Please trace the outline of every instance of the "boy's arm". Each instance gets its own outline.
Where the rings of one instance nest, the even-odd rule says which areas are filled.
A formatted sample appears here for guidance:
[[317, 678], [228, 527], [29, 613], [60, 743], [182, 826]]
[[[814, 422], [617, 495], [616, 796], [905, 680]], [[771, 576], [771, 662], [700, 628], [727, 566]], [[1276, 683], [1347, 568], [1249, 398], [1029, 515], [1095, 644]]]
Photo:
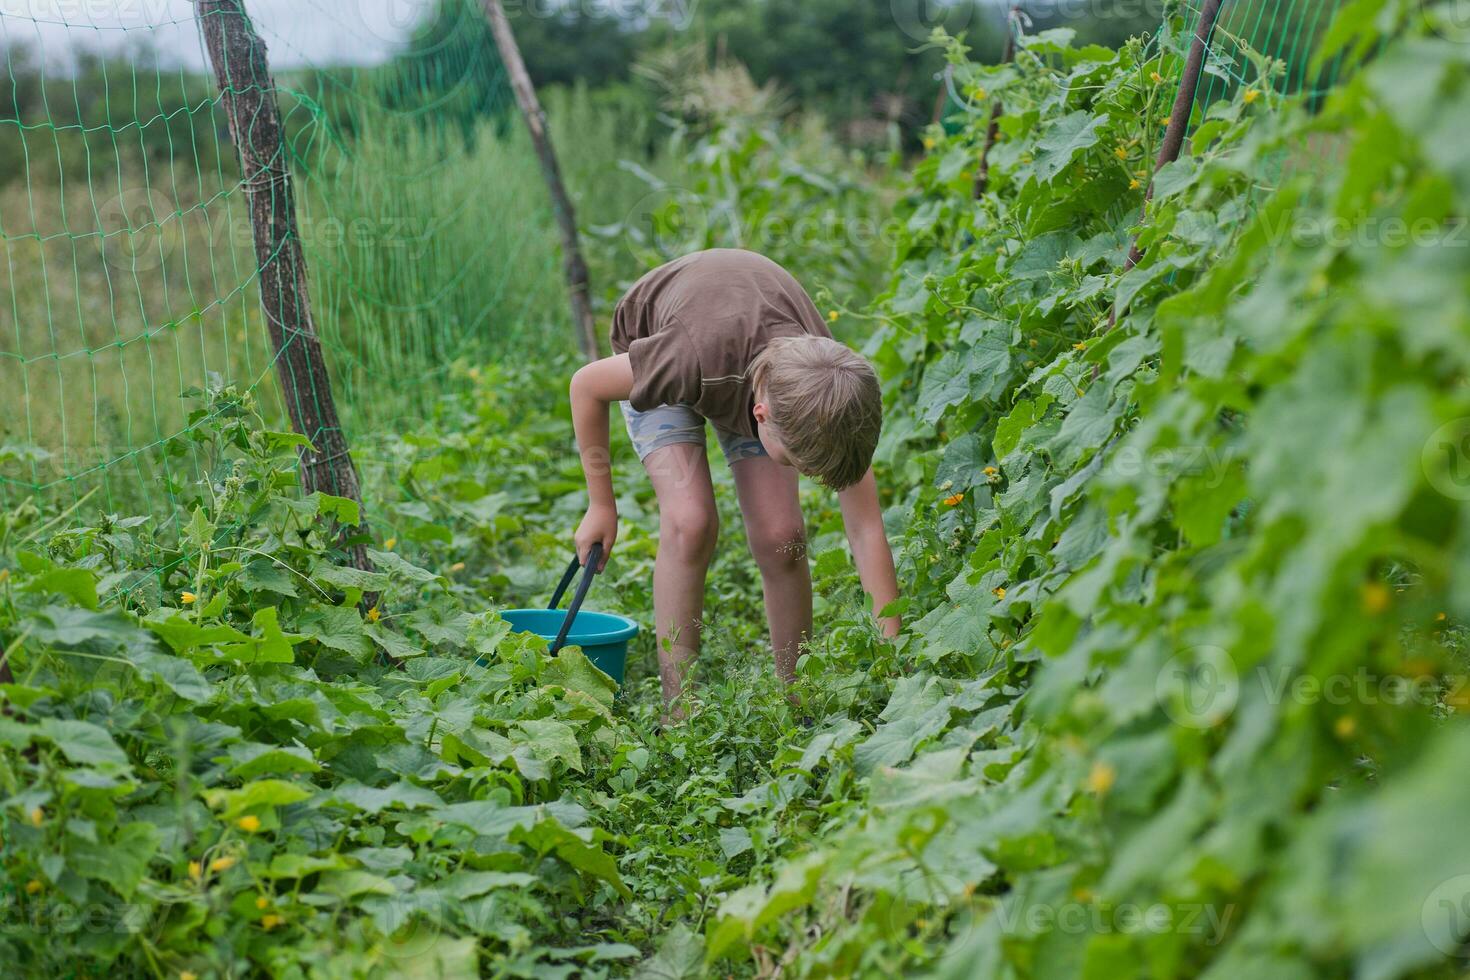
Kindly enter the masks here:
[[585, 564], [591, 545], [600, 542], [603, 546], [602, 567], [606, 562], [617, 536], [618, 520], [610, 463], [609, 406], [614, 402], [628, 399], [633, 386], [633, 376], [629, 356], [623, 354], [586, 364], [574, 374], [569, 388], [573, 426], [589, 494], [589, 510], [574, 535], [579, 559]]
[[901, 624], [898, 616], [881, 617], [881, 611], [899, 597], [895, 567], [883, 522], [874, 472], [870, 469], [858, 483], [839, 493], [839, 501], [849, 542], [864, 590], [872, 597], [874, 614], [882, 634], [890, 639], [898, 634]]

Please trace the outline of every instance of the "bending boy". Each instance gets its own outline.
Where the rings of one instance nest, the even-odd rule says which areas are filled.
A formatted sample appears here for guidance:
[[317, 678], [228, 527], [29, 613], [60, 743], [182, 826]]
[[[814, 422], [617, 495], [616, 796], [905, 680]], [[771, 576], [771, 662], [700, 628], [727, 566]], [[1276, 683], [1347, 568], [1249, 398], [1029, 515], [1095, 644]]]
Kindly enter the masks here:
[[[652, 270], [633, 286], [614, 312], [611, 340], [615, 356], [584, 366], [572, 379], [570, 391], [574, 426], [591, 502], [574, 538], [584, 564], [593, 543], [602, 543], [604, 564], [617, 536], [618, 518], [609, 462], [609, 405], [619, 401], [633, 444], [654, 485], [660, 513], [660, 534], [654, 576], [654, 602], [663, 696], [671, 707], [682, 695], [688, 667], [699, 651], [705, 580], [717, 539], [718, 519], [705, 446], [705, 421], [711, 422], [732, 473], [751, 550], [760, 571], [778, 676], [787, 684], [794, 680], [796, 660], [812, 629], [812, 588], [798, 493], [798, 471], [838, 491], [847, 534], [864, 589], [872, 598], [875, 616], [899, 595], [871, 465], [881, 426], [881, 396], [875, 372], [865, 359], [833, 339], [813, 302], [792, 276], [774, 262], [751, 251], [718, 249], [693, 254]], [[890, 616], [878, 622], [887, 637], [898, 633], [898, 619]]]

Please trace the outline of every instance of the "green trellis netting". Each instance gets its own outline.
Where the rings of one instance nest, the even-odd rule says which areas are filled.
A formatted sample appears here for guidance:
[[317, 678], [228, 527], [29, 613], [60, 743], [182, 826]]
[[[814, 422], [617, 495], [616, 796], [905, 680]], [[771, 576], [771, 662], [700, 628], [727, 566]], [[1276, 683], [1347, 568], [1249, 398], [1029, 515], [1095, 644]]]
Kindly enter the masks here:
[[[1196, 99], [1197, 106], [1207, 107], [1217, 100], [1230, 97], [1235, 87], [1268, 84], [1285, 94], [1304, 93], [1317, 100], [1335, 85], [1341, 68], [1341, 58], [1335, 58], [1320, 66], [1314, 65], [1319, 45], [1345, 0], [1224, 0], [1209, 46], [1210, 56]], [[1269, 58], [1279, 63], [1280, 73], [1266, 80], [1258, 77], [1255, 57]], [[1203, 0], [1184, 0], [1188, 18], [1198, 28]]]
[[[273, 424], [288, 426], [283, 397], [310, 398], [315, 392], [281, 392], [261, 306], [259, 273], [242, 177], [191, 0], [162, 0], [149, 4], [101, 4], [0, 4], [0, 234], [5, 258], [0, 287], [0, 506], [37, 496], [114, 513], [145, 513], [176, 527], [180, 492], [204, 474], [188, 432], [203, 422], [201, 391], [224, 384], [253, 392]], [[531, 310], [561, 309], [558, 260], [549, 207], [478, 3], [420, 3], [418, 24], [376, 24], [372, 9], [405, 6], [303, 0], [273, 18], [256, 15], [253, 26], [268, 48], [285, 134], [283, 162], [295, 181], [297, 236], [306, 257], [312, 308], [347, 433], [372, 431], [425, 412], [447, 384], [454, 360], [489, 350]], [[318, 65], [325, 39], [330, 40], [330, 66]], [[80, 10], [71, 19], [46, 12]]]
[[[111, 5], [38, 2], [0, 5], [0, 235], [5, 259], [0, 285], [0, 507], [36, 496], [119, 514], [149, 513], [164, 531], [186, 518], [177, 501], [207, 468], [188, 434], [208, 418], [200, 391], [224, 384], [253, 393], [275, 425], [286, 428], [285, 398], [311, 398], [316, 392], [281, 392], [260, 301], [260, 274], [247, 209], [246, 184], [270, 174], [242, 175], [191, 0]], [[387, 31], [370, 10], [405, 5], [311, 0], [272, 5], [244, 2], [269, 50], [285, 132], [284, 159], [265, 166], [291, 173], [312, 309], [347, 436], [385, 430], [426, 411], [449, 384], [455, 360], [489, 351], [532, 310], [561, 310], [564, 305], [549, 207], [478, 1], [406, 4], [425, 18]], [[1338, 65], [1315, 63], [1314, 54], [1344, 0], [1224, 0], [1196, 101], [1198, 113], [1244, 84], [1319, 97], [1337, 82]], [[570, 347], [571, 330], [534, 330], [544, 344]], [[1204, 0], [1181, 1], [1189, 31], [1198, 30]], [[1190, 33], [1153, 39], [1186, 51]], [[1280, 65], [1263, 79], [1263, 57]], [[286, 12], [264, 18], [256, 6]], [[61, 16], [79, 8], [89, 20]]]
[[[1314, 65], [1315, 55], [1334, 18], [1349, 0], [1224, 0], [1209, 40], [1209, 55], [1195, 105], [1204, 108], [1229, 95], [1239, 85], [1270, 84], [1284, 94], [1306, 93], [1319, 98], [1338, 82], [1342, 58], [1335, 58], [1323, 65]], [[1172, 45], [1182, 57], [1200, 27], [1205, 0], [1166, 0], [1164, 7], [1176, 6], [1183, 13], [1188, 33], [1174, 39], [1162, 31], [1150, 40]], [[1033, 13], [1038, 19], [1070, 10], [1074, 7], [1058, 0], [1022, 0], [1010, 6], [1021, 16], [1010, 20], [1011, 29], [1032, 22]], [[1258, 78], [1254, 56], [1277, 61], [1279, 70], [1269, 81]], [[1138, 5], [1124, 3], [1110, 4], [1105, 0], [1094, 8], [1101, 17], [1115, 9], [1121, 14], [1139, 10]], [[1048, 26], [1066, 26], [1066, 20], [1054, 25], [1049, 17]]]

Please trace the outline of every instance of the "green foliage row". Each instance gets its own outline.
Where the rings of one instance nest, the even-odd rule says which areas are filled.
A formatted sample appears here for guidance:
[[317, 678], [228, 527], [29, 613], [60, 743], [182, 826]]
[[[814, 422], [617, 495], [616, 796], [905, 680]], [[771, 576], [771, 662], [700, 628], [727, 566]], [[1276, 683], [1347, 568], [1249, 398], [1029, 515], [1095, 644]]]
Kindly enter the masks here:
[[[773, 774], [768, 753], [806, 736], [762, 657], [757, 572], [742, 550], [722, 557], [712, 572], [701, 712], [685, 731], [658, 734], [659, 689], [649, 635], [636, 645], [623, 701], [575, 649], [550, 659], [541, 640], [511, 634], [493, 610], [542, 603], [564, 562], [583, 491], [558, 387], [571, 364], [551, 360], [523, 370], [456, 365], [451, 390], [415, 428], [359, 439], [354, 450], [373, 504], [375, 573], [347, 569], [337, 526], [359, 518], [351, 501], [297, 492], [294, 435], [268, 431], [251, 397], [228, 388], [204, 392], [188, 440], [208, 474], [180, 497], [190, 515], [182, 542], [147, 518], [14, 509], [0, 522], [0, 650], [14, 680], [0, 685], [0, 959], [14, 975], [358, 977], [597, 976], [624, 971], [655, 949], [695, 970], [702, 950], [693, 933], [721, 894], [779, 851], [783, 832], [758, 812]], [[657, 522], [651, 490], [627, 479], [620, 505], [629, 529], [592, 602], [646, 620]], [[845, 565], [826, 561], [823, 613], [848, 651], [872, 650], [875, 640]], [[812, 692], [835, 705], [880, 692], [856, 665], [844, 685]], [[722, 471], [715, 487], [729, 538], [739, 550], [734, 486]], [[835, 556], [842, 534], [830, 501], [820, 509], [819, 545]], [[616, 465], [630, 476], [637, 460], [620, 439]]]
[[[137, 518], [12, 509], [0, 525], [0, 654], [16, 679], [0, 687], [0, 959], [21, 973], [230, 976], [700, 975], [1038, 977], [1448, 977], [1462, 969], [1470, 919], [1463, 627], [1470, 615], [1464, 449], [1470, 339], [1463, 217], [1470, 203], [1470, 147], [1457, 124], [1470, 106], [1470, 50], [1412, 0], [1358, 0], [1323, 34], [1319, 54], [1351, 69], [1320, 106], [1275, 94], [1276, 60], [1259, 54], [1229, 101], [1200, 108], [1187, 154], [1144, 191], [1189, 33], [1177, 18], [1156, 42], [1106, 50], [1053, 31], [1029, 37], [1015, 67], [986, 67], [947, 47], [968, 97], [1006, 107], [988, 194], [971, 196], [986, 115], [935, 142], [907, 189], [889, 290], [868, 311], [843, 313], [840, 329], [868, 315], [890, 405], [880, 469], [905, 586], [905, 636], [880, 643], [862, 607], [831, 499], [807, 495], [821, 634], [799, 665], [796, 710], [770, 678], [755, 571], [730, 535], [712, 574], [699, 703], [687, 725], [661, 732], [650, 642], [642, 639], [622, 701], [584, 659], [508, 633], [492, 610], [536, 602], [561, 563], [581, 499], [557, 361], [494, 370], [463, 365], [420, 422], [356, 440], [378, 539], [374, 574], [344, 568], [335, 522], [356, 517], [349, 502], [295, 492], [294, 437], [268, 432], [248, 397], [215, 388], [188, 440], [205, 461], [182, 543]], [[720, 125], [687, 136], [690, 198], [775, 216], [820, 203], [825, 171], [793, 174], [775, 137]], [[646, 620], [656, 512], [622, 445], [617, 460], [627, 534], [596, 603]], [[845, 296], [861, 274], [830, 241], [810, 249], [803, 280]], [[678, 240], [677, 209], [659, 206], [647, 227]], [[729, 476], [717, 467], [717, 501], [733, 530]], [[1144, 260], [1121, 273], [1136, 231]]]
[[[1016, 68], [970, 65], [958, 44], [950, 50], [967, 88], [1006, 106], [989, 194], [969, 199], [982, 124], [941, 141], [918, 170], [908, 229], [873, 350], [891, 377], [887, 460], [904, 482], [930, 483], [913, 501], [902, 569], [913, 623], [903, 654], [918, 671], [898, 681], [882, 714], [828, 720], [799, 766], [834, 757], [869, 777], [853, 819], [726, 899], [709, 934], [711, 955], [791, 944], [793, 973], [841, 976], [925, 970], [952, 977], [1378, 977], [1451, 975], [1469, 926], [1470, 858], [1456, 830], [1469, 803], [1460, 775], [1470, 756], [1463, 722], [1461, 623], [1470, 612], [1462, 448], [1470, 342], [1463, 216], [1470, 199], [1470, 144], [1450, 128], [1470, 99], [1470, 49], [1434, 32], [1417, 4], [1367, 0], [1344, 11], [1324, 37], [1318, 61], [1342, 55], [1353, 72], [1314, 114], [1272, 89], [1280, 63], [1259, 55], [1232, 101], [1201, 107], [1185, 158], [1160, 172], [1147, 206], [1143, 189], [1181, 59], [1177, 32], [1152, 47], [1074, 48], [1056, 31], [1028, 39]], [[1120, 275], [1132, 233], [1141, 228], [1142, 264]]]
[[[4, 789], [5, 907], [0, 953], [10, 975], [35, 976], [108, 963], [151, 975], [358, 975], [395, 972], [408, 963], [422, 975], [475, 975], [479, 938], [497, 942], [504, 973], [522, 974], [547, 961], [597, 965], [638, 955], [627, 944], [584, 942], [553, 911], [628, 891], [586, 810], [564, 797], [565, 782], [587, 772], [602, 780], [624, 768], [626, 727], [613, 713], [614, 686], [574, 649], [555, 658], [450, 584], [455, 570], [430, 571], [389, 550], [373, 551], [376, 573], [343, 567], [334, 527], [357, 522], [357, 506], [339, 497], [295, 495], [295, 436], [263, 431], [249, 399], [224, 389], [202, 410], [229, 421], [194, 430], [215, 465], [199, 490], [180, 560], [161, 576], [140, 579], [131, 559], [150, 552], [147, 521], [110, 519], [57, 533], [30, 508], [8, 514], [1, 535], [7, 557], [0, 590], [0, 633], [15, 681], [4, 686], [6, 714], [0, 721], [0, 780]], [[448, 539], [447, 528], [417, 520], [404, 537]]]

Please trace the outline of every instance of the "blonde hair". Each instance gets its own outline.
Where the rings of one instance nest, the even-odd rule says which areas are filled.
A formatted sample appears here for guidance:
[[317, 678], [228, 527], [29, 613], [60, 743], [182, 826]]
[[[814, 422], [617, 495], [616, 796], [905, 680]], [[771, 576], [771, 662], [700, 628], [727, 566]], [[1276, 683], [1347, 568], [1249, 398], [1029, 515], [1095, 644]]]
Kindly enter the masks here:
[[882, 420], [882, 398], [876, 372], [866, 359], [833, 339], [813, 336], [775, 338], [753, 361], [752, 379], [757, 395], [770, 408], [770, 422], [798, 467], [828, 487], [841, 491], [861, 480], [870, 466], [878, 441]]

